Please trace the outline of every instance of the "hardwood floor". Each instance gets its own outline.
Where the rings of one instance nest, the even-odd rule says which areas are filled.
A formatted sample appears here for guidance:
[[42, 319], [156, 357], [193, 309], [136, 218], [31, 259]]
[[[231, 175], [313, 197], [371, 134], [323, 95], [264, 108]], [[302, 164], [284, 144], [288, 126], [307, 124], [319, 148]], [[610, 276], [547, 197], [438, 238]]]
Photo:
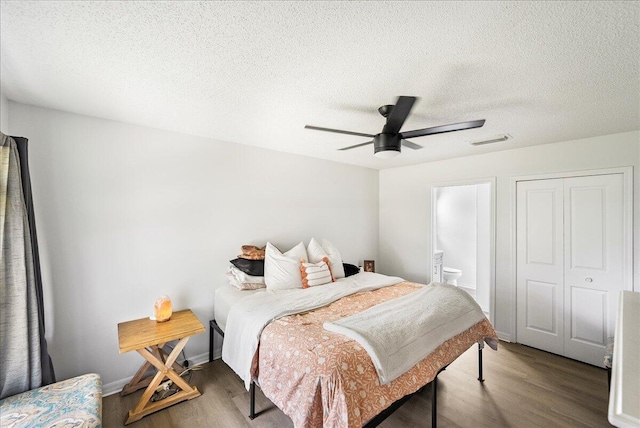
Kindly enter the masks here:
[[[438, 376], [438, 427], [610, 427], [607, 419], [608, 390], [605, 370], [521, 345], [500, 342], [500, 349], [496, 353], [487, 347], [483, 353], [485, 383], [477, 382], [477, 347], [472, 347]], [[202, 370], [194, 372], [191, 384], [196, 385], [202, 393], [201, 397], [182, 403], [148, 416], [128, 426], [133, 428], [214, 427], [292, 427], [291, 420], [262, 395], [257, 388], [256, 410], [262, 413], [252, 422], [248, 417], [249, 395], [236, 375], [220, 360], [202, 365]], [[386, 428], [431, 426], [431, 386], [412, 398], [379, 426]], [[103, 428], [122, 427], [128, 410], [134, 407], [142, 391], [124, 397], [116, 394], [103, 399]]]

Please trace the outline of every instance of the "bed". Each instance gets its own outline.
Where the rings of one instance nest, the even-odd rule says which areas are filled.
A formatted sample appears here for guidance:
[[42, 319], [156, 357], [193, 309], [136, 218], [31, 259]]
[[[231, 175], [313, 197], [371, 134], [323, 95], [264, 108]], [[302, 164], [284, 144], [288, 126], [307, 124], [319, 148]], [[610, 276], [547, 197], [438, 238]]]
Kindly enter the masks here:
[[[255, 416], [254, 401], [256, 382], [266, 397], [290, 417], [296, 427], [348, 427], [375, 426], [399, 403], [437, 378], [438, 373], [477, 342], [481, 356], [484, 341], [497, 350], [497, 335], [486, 317], [461, 329], [448, 332], [446, 324], [439, 329], [446, 334], [442, 339], [432, 343], [428, 355], [420, 360], [407, 371], [387, 383], [381, 382], [379, 370], [362, 344], [346, 335], [326, 330], [333, 321], [344, 319], [369, 311], [419, 291], [425, 291], [425, 287], [446, 287], [442, 285], [423, 285], [377, 274], [361, 273], [353, 277], [341, 279], [331, 285], [335, 291], [327, 290], [333, 296], [326, 301], [308, 300], [301, 290], [302, 304], [298, 299], [290, 300], [291, 291], [269, 292], [263, 290], [241, 291], [229, 286], [221, 287], [216, 291], [215, 320], [211, 321], [210, 359], [213, 355], [213, 330], [217, 331], [226, 339], [223, 348], [223, 359], [243, 380], [251, 393], [250, 417]], [[279, 311], [270, 309], [255, 324], [264, 324], [256, 337], [244, 327], [238, 327], [239, 319], [260, 318], [257, 312], [279, 305], [283, 308]], [[242, 355], [242, 364], [232, 360], [228, 348], [254, 341], [248, 352], [243, 346], [235, 350]], [[344, 291], [353, 283], [366, 284], [358, 289]], [[375, 275], [376, 286], [367, 285], [371, 279]], [[435, 422], [435, 392], [432, 418]], [[227, 341], [234, 342], [227, 347]]]

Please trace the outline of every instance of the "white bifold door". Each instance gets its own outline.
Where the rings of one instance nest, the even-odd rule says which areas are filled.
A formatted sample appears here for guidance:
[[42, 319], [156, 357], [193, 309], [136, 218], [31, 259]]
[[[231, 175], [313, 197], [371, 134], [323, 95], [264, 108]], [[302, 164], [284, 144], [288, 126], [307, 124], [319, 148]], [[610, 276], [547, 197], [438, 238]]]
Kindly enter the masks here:
[[613, 335], [619, 291], [624, 288], [623, 173], [569, 178], [523, 181], [517, 182], [517, 342], [602, 367], [607, 337]]

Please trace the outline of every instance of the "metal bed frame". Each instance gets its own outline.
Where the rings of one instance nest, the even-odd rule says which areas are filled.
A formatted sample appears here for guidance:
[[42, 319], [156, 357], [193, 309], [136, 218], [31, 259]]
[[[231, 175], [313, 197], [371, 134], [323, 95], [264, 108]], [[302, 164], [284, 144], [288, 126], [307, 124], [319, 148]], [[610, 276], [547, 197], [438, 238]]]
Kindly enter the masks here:
[[[381, 423], [414, 395], [423, 391], [428, 384], [413, 393], [405, 396], [396, 401], [387, 408], [377, 415], [364, 425], [364, 428], [372, 428], [377, 426]], [[435, 377], [430, 383], [432, 386], [432, 427], [437, 428], [437, 391], [438, 375], [449, 366], [446, 366], [439, 370]], [[214, 319], [209, 322], [210, 327], [209, 348], [209, 362], [213, 361], [214, 338], [216, 331], [223, 339], [225, 334]], [[248, 417], [252, 420], [260, 414], [255, 412], [255, 387], [256, 383], [252, 381], [249, 388], [250, 398], [250, 405]], [[485, 379], [483, 377], [483, 368], [482, 351], [485, 343], [481, 340], [478, 344], [478, 376], [477, 380], [482, 383]]]

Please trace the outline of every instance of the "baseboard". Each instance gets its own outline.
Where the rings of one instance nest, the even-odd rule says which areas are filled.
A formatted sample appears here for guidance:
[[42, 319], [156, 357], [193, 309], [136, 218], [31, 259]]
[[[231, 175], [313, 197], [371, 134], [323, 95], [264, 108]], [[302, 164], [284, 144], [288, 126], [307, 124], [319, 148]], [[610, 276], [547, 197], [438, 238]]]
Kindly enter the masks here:
[[[133, 376], [129, 377], [105, 384], [102, 385], [102, 393], [103, 397], [104, 397], [118, 393], [130, 382]], [[208, 352], [191, 357], [187, 358], [191, 366], [198, 366], [208, 362], [209, 360], [209, 356]], [[220, 354], [216, 357], [214, 353], [214, 359], [220, 357]]]
[[507, 342], [513, 342], [511, 334], [499, 331], [496, 331], [498, 335], [499, 340], [501, 340]]
[[469, 284], [465, 284], [458, 282], [457, 286], [464, 289], [469, 290], [471, 290], [476, 291], [476, 286], [474, 285]]
[[102, 385], [102, 393], [103, 397], [104, 397], [118, 393], [130, 382], [133, 376], [131, 376], [117, 381]]
[[197, 366], [201, 365], [205, 363], [209, 362], [209, 354], [207, 351], [206, 353], [200, 354], [191, 358], [188, 358], [190, 365]]

